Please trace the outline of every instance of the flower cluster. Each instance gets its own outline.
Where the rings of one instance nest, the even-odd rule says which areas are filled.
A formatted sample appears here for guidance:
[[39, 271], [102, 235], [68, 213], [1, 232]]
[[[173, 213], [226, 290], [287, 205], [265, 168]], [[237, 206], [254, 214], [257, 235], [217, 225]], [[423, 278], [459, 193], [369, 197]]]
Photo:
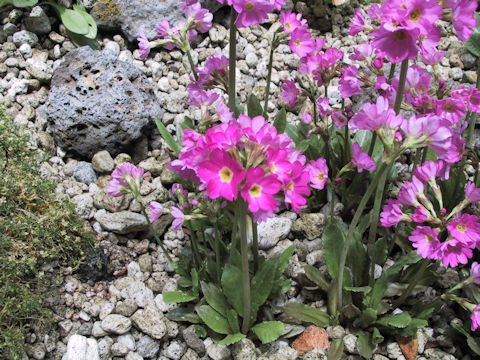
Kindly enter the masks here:
[[202, 8], [200, 3], [196, 0], [185, 0], [184, 5], [182, 2], [181, 6], [185, 13], [186, 17], [186, 21], [177, 22], [173, 27], [165, 18], [160, 22], [157, 28], [158, 41], [149, 42], [144, 32], [140, 30], [137, 39], [139, 43], [139, 50], [142, 59], [146, 59], [152, 47], [162, 46], [169, 50], [177, 47], [183, 50], [189, 49], [190, 43], [194, 41], [198, 34], [208, 32], [212, 26], [213, 15], [206, 9]]
[[280, 10], [285, 3], [285, 0], [216, 0], [222, 4], [227, 4], [232, 6], [238, 14], [234, 25], [239, 28], [251, 26], [256, 24], [263, 23], [268, 18], [268, 14], [274, 10]]
[[[465, 199], [446, 216], [446, 211], [443, 207], [443, 201], [440, 188], [436, 181], [437, 177], [444, 181], [449, 177], [447, 165], [442, 161], [428, 161], [416, 169], [411, 181], [406, 181], [401, 188], [396, 199], [389, 199], [381, 214], [381, 224], [387, 227], [395, 225], [402, 221], [415, 223], [419, 224], [409, 237], [412, 245], [422, 257], [437, 260], [442, 260], [444, 266], [456, 267], [460, 263], [465, 265], [472, 256], [472, 250], [480, 247], [480, 219], [476, 216], [461, 212], [468, 204], [480, 202], [480, 189], [470, 182], [465, 186]], [[427, 183], [438, 204], [439, 212], [425, 193]]]
[[170, 163], [170, 169], [183, 178], [200, 185], [200, 189], [205, 190], [210, 199], [223, 199], [234, 202], [240, 195], [248, 204], [248, 208], [258, 222], [272, 216], [279, 209], [280, 200], [297, 212], [306, 202], [305, 196], [310, 195], [309, 182], [315, 188], [322, 190], [328, 178], [328, 169], [324, 158], [306, 164], [306, 157], [294, 148], [291, 140], [286, 134], [278, 134], [276, 128], [268, 124], [262, 116], [252, 118], [241, 114], [237, 119], [232, 119], [209, 129], [202, 135], [192, 130], [185, 130], [182, 150], [178, 158]]

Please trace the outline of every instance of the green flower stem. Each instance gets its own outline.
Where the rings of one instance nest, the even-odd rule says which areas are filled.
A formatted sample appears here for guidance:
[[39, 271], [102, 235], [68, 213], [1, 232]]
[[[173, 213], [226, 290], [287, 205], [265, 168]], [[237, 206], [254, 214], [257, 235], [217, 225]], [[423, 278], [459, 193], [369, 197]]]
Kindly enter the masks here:
[[370, 146], [368, 152], [368, 154], [371, 158], [375, 147], [375, 145], [377, 138], [378, 137], [376, 132], [374, 132], [371, 139]]
[[235, 21], [237, 17], [237, 14], [232, 5], [231, 10], [230, 32], [229, 57], [229, 63], [228, 96], [228, 106], [231, 112], [235, 113], [236, 106], [235, 102], [236, 96], [236, 30]]
[[198, 240], [194, 231], [190, 223], [191, 222], [186, 222], [186, 226], [190, 232], [190, 236], [193, 254], [194, 262], [196, 270], [199, 271], [201, 262], [201, 258], [199, 253], [198, 244]]
[[252, 223], [253, 237], [252, 247], [254, 266], [254, 272], [255, 274], [258, 270], [259, 266], [259, 259], [258, 234], [257, 223], [253, 221], [253, 217], [252, 219]]
[[422, 150], [421, 148], [417, 148], [414, 160], [413, 168], [412, 173], [412, 177], [413, 175], [413, 171], [420, 165], [422, 157], [423, 157]]
[[239, 222], [240, 241], [241, 251], [242, 274], [243, 294], [243, 321], [241, 331], [246, 335], [249, 329], [251, 297], [250, 290], [250, 279], [248, 257], [248, 251], [247, 228], [246, 220], [247, 212], [247, 206], [246, 202], [241, 199], [237, 199], [237, 211]]
[[405, 291], [392, 305], [392, 309], [395, 309], [402, 305], [403, 303], [408, 297], [412, 292], [421, 279], [425, 271], [430, 263], [430, 259], [422, 259], [420, 268], [414, 276], [414, 277]]
[[195, 69], [195, 68], [191, 54], [191, 52], [189, 48], [186, 52], [191, 69], [195, 80], [198, 80], [198, 75]]
[[333, 222], [334, 213], [335, 203], [335, 188], [334, 186], [330, 186], [331, 192], [330, 213], [330, 218]]
[[351, 160], [351, 156], [350, 149], [351, 149], [350, 142], [350, 136], [348, 122], [347, 123], [345, 126], [344, 138], [345, 144], [345, 153], [346, 157], [345, 162], [349, 162]]
[[173, 262], [172, 258], [171, 258], [159, 237], [157, 230], [156, 230], [151, 222], [149, 217], [146, 211], [146, 209], [142, 202], [140, 198], [135, 200], [140, 204], [141, 210], [142, 213], [146, 220], [149, 227], [153, 234], [156, 241], [160, 246], [163, 252], [167, 258], [170, 263], [174, 263]]
[[403, 60], [401, 64], [399, 83], [398, 85], [396, 97], [395, 101], [394, 110], [397, 115], [399, 114], [400, 108], [402, 103], [404, 90], [405, 86], [406, 78], [408, 67], [408, 58], [404, 60]]
[[337, 285], [338, 287], [338, 308], [340, 311], [342, 307], [343, 283], [344, 273], [347, 254], [353, 237], [353, 234], [360, 220], [362, 214], [366, 206], [368, 201], [376, 188], [379, 181], [388, 168], [388, 164], [382, 162], [378, 169], [376, 176], [370, 184], [365, 194], [362, 198], [351, 223], [347, 234], [344, 248], [342, 250], [339, 266], [338, 281]]
[[[374, 277], [375, 263], [373, 253], [374, 252], [373, 248], [375, 243], [378, 226], [380, 212], [380, 208], [382, 204], [384, 189], [388, 171], [385, 171], [380, 178], [377, 187], [374, 201], [374, 205], [373, 209], [371, 213], [370, 226], [368, 240], [367, 244], [367, 248], [370, 253], [371, 264], [370, 275], [370, 284], [373, 286], [375, 280]], [[389, 165], [388, 169], [391, 167]]]
[[215, 254], [216, 266], [217, 284], [220, 288], [221, 284], [221, 269], [220, 248], [220, 232], [218, 228], [217, 222], [215, 222]]
[[391, 84], [391, 82], [395, 73], [396, 68], [396, 64], [391, 64], [390, 70], [387, 80], [388, 84]]
[[267, 119], [268, 104], [270, 92], [271, 79], [273, 59], [273, 56], [275, 48], [276, 32], [273, 36], [270, 52], [268, 67], [267, 81], [265, 93], [264, 104], [263, 116]]

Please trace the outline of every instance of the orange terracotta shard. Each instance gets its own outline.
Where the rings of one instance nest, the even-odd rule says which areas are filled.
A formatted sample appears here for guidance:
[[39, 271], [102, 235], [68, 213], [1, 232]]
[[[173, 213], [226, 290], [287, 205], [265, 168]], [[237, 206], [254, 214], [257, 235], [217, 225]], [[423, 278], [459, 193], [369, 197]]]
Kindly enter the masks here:
[[327, 350], [329, 345], [328, 334], [325, 329], [313, 325], [306, 328], [304, 332], [293, 342], [292, 347], [297, 351], [300, 356], [314, 349], [318, 349]]
[[418, 352], [418, 340], [416, 334], [414, 336], [406, 337], [397, 336], [396, 339], [404, 355], [407, 360], [415, 360], [417, 356]]

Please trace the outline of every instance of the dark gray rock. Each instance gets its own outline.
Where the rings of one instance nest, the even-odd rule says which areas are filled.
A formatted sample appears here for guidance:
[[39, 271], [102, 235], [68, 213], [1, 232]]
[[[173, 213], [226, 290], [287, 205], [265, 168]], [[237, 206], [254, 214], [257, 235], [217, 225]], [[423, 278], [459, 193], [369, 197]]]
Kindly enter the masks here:
[[[166, 18], [172, 26], [177, 22], [185, 19], [183, 10], [180, 7], [181, 1], [173, 0], [98, 0], [93, 7], [91, 13], [100, 28], [111, 31], [117, 30], [121, 30], [130, 42], [134, 42], [138, 34], [139, 30], [143, 29], [147, 37], [151, 40], [156, 39], [156, 28], [158, 24], [162, 19]], [[222, 6], [217, 0], [200, 0], [201, 6], [214, 12]]]
[[64, 61], [54, 72], [48, 98], [44, 106], [39, 110], [44, 117], [49, 119], [54, 138], [64, 150], [89, 159], [100, 150], [107, 150], [112, 156], [124, 151], [130, 151], [135, 144], [154, 123], [154, 119], [162, 118], [163, 114], [150, 83], [135, 66], [118, 60], [112, 52], [93, 50], [88, 47], [82, 47], [72, 51], [64, 57]]
[[28, 30], [39, 35], [48, 34], [51, 30], [51, 25], [48, 17], [45, 12], [41, 6], [35, 6], [25, 20], [25, 25]]

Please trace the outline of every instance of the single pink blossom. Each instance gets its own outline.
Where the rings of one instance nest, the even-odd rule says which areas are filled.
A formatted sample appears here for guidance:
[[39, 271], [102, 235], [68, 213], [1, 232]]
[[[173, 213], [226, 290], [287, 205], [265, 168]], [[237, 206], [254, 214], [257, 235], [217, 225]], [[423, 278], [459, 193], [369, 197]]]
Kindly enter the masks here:
[[406, 59], [413, 59], [418, 55], [419, 47], [415, 44], [419, 33], [418, 29], [409, 29], [403, 26], [392, 26], [388, 24], [383, 24], [381, 27], [371, 33], [374, 38], [372, 42], [372, 46], [384, 52], [389, 61], [393, 63], [399, 63]]
[[177, 206], [173, 206], [170, 211], [171, 214], [174, 218], [172, 225], [175, 231], [177, 231], [181, 229], [183, 225], [184, 221], [184, 214], [182, 210]]
[[439, 251], [442, 244], [440, 242], [438, 238], [438, 234], [437, 230], [428, 226], [417, 226], [417, 228], [413, 231], [409, 237], [409, 240], [412, 241], [412, 246], [417, 249], [417, 253], [421, 255], [423, 258], [432, 259], [439, 259], [440, 257]]
[[162, 214], [163, 210], [163, 206], [159, 203], [155, 201], [151, 201], [149, 205], [150, 210], [150, 214], [149, 218], [152, 223], [156, 221]]
[[392, 199], [388, 199], [387, 204], [383, 206], [382, 212], [380, 214], [380, 221], [382, 226], [386, 227], [390, 227], [395, 225], [402, 221], [402, 220], [406, 220], [406, 215], [402, 211], [400, 206], [397, 200]]
[[471, 264], [471, 268], [470, 275], [474, 280], [474, 282], [478, 285], [480, 285], [480, 264], [476, 262], [474, 262]]
[[364, 170], [373, 171], [376, 169], [376, 165], [373, 159], [369, 156], [367, 152], [363, 152], [362, 149], [358, 143], [359, 142], [354, 142], [352, 145], [353, 152], [352, 155], [352, 163], [353, 163], [357, 166], [357, 170], [360, 174]]
[[361, 94], [361, 83], [358, 77], [358, 68], [352, 65], [345, 68], [341, 78], [339, 82], [341, 87], [339, 87], [341, 94], [343, 98], [348, 98], [354, 95]]
[[274, 176], [265, 176], [265, 171], [260, 167], [255, 168], [250, 168], [246, 175], [246, 181], [241, 191], [241, 194], [244, 200], [248, 202], [248, 208], [250, 212], [254, 213], [260, 210], [266, 211], [270, 211], [278, 209], [277, 202], [274, 195], [279, 192], [281, 188], [281, 184], [276, 180]]
[[300, 162], [295, 162], [293, 165], [292, 174], [292, 178], [283, 182], [284, 186], [285, 202], [286, 206], [290, 205], [294, 211], [298, 213], [300, 211], [299, 207], [305, 205], [307, 201], [303, 196], [309, 196], [311, 192], [308, 185], [310, 179], [310, 175], [307, 171], [303, 171], [303, 167]]
[[307, 29], [297, 28], [292, 32], [291, 36], [291, 40], [289, 41], [289, 45], [290, 49], [300, 57], [304, 57], [311, 53], [314, 49], [315, 43]]
[[479, 243], [480, 235], [480, 223], [478, 222], [479, 218], [475, 215], [463, 214], [459, 218], [448, 223], [447, 228], [451, 236], [462, 243], [471, 248], [473, 248]]
[[347, 125], [348, 123], [347, 116], [346, 118], [345, 114], [340, 110], [333, 112], [331, 116], [334, 122], [335, 126], [339, 129], [341, 129]]
[[442, 259], [443, 265], [445, 267], [456, 267], [459, 263], [464, 264], [468, 264], [468, 259], [472, 257], [472, 249], [464, 243], [456, 239], [451, 238], [443, 243], [442, 241], [439, 251], [439, 258]]
[[471, 330], [474, 331], [480, 326], [480, 304], [478, 304], [472, 311], [470, 318], [472, 323], [471, 326]]
[[139, 43], [139, 50], [141, 59], [146, 59], [148, 56], [150, 52], [150, 44], [143, 30], [140, 29], [138, 35], [137, 40]]
[[294, 80], [285, 80], [283, 84], [282, 85], [282, 89], [285, 91], [281, 93], [281, 94], [283, 101], [289, 104], [290, 107], [295, 107], [295, 104], [297, 100], [300, 90], [297, 88]]
[[324, 187], [328, 179], [328, 172], [329, 170], [325, 159], [321, 158], [317, 160], [312, 160], [305, 168], [306, 171], [308, 171], [310, 177], [311, 187], [317, 189], [322, 190]]
[[274, 9], [274, 4], [266, 0], [233, 0], [233, 6], [235, 10], [238, 14], [235, 24], [238, 28], [247, 27], [257, 24], [262, 23], [268, 18], [268, 14]]
[[469, 200], [472, 203], [476, 203], [480, 201], [480, 188], [477, 188], [473, 182], [469, 181], [467, 183], [465, 187], [465, 198]]
[[357, 10], [352, 18], [352, 23], [351, 21], [349, 35], [353, 36], [357, 34], [362, 31], [365, 25], [365, 20], [363, 11], [359, 9], [360, 10]]

